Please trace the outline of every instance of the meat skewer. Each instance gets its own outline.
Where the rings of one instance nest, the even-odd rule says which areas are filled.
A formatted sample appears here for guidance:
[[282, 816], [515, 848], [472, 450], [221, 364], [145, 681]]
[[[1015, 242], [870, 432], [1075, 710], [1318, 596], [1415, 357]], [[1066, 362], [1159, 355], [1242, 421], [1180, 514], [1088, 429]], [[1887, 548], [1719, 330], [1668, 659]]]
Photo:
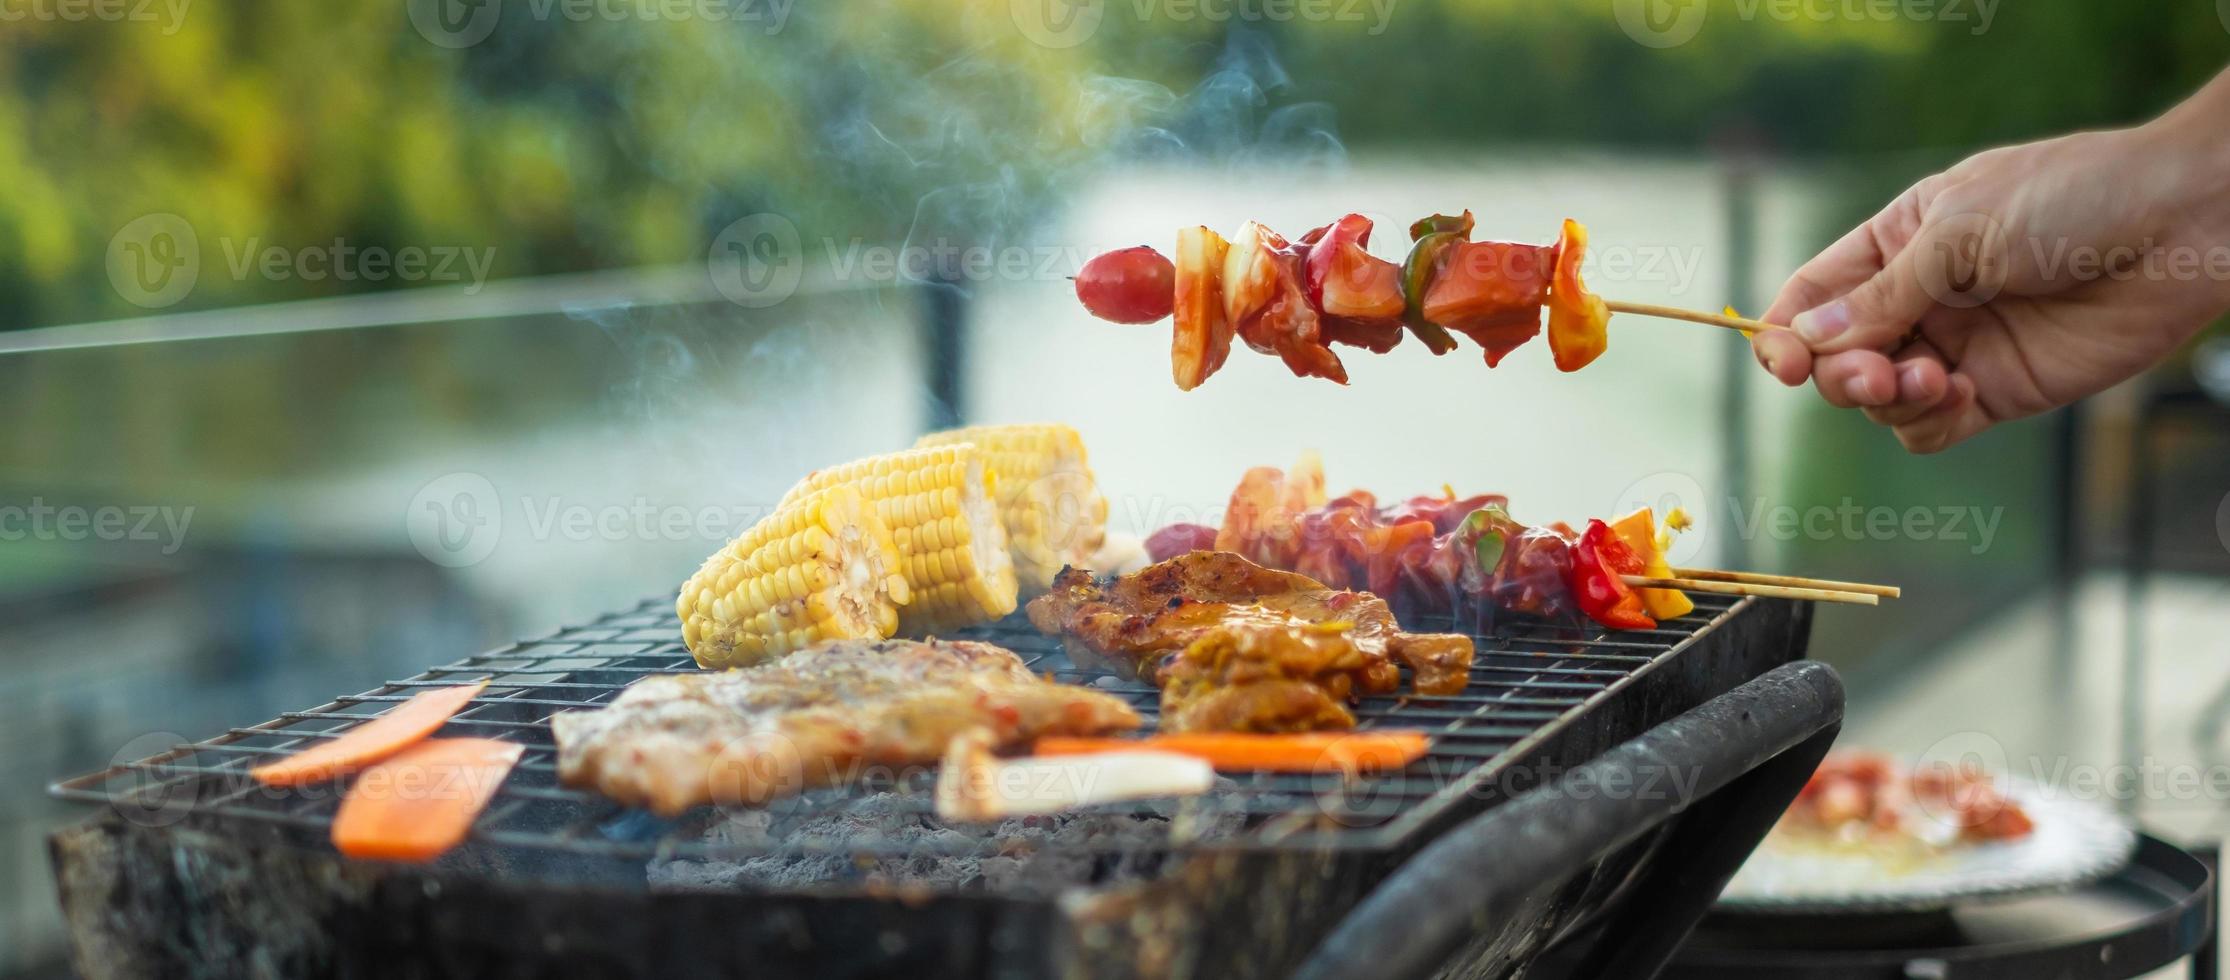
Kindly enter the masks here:
[[1173, 316], [1172, 374], [1181, 391], [1196, 387], [1222, 366], [1235, 337], [1258, 352], [1279, 357], [1293, 373], [1347, 383], [1346, 369], [1329, 345], [1337, 343], [1385, 354], [1410, 332], [1436, 356], [1455, 350], [1459, 333], [1481, 346], [1490, 367], [1542, 332], [1541, 311], [1546, 308], [1548, 343], [1559, 370], [1577, 372], [1605, 352], [1612, 311], [1673, 318], [1749, 331], [1773, 326], [1739, 317], [1640, 303], [1608, 302], [1588, 291], [1579, 274], [1588, 239], [1584, 225], [1566, 218], [1556, 242], [1547, 245], [1471, 240], [1474, 221], [1468, 210], [1459, 216], [1433, 215], [1410, 226], [1411, 249], [1400, 265], [1368, 252], [1372, 220], [1352, 213], [1292, 241], [1253, 221], [1228, 240], [1203, 226], [1180, 230], [1174, 261], [1143, 245], [1104, 253], [1087, 262], [1074, 279], [1078, 298], [1095, 317], [1138, 325]]
[[1149, 556], [1157, 561], [1194, 550], [1230, 551], [1263, 565], [1305, 574], [1334, 588], [1363, 588], [1390, 601], [1399, 615], [1433, 614], [1522, 615], [1555, 620], [1582, 616], [1613, 629], [1645, 629], [1693, 610], [1683, 591], [1875, 605], [1899, 591], [1892, 587], [1704, 570], [1673, 569], [1664, 553], [1680, 516], [1671, 514], [1663, 531], [1648, 507], [1611, 521], [1591, 520], [1581, 530], [1559, 523], [1535, 528], [1510, 517], [1507, 498], [1497, 495], [1421, 496], [1387, 507], [1360, 489], [1334, 499], [1325, 495], [1321, 463], [1310, 453], [1290, 473], [1266, 466], [1249, 470], [1231, 496], [1221, 528], [1182, 524], [1165, 527], [1147, 540]]

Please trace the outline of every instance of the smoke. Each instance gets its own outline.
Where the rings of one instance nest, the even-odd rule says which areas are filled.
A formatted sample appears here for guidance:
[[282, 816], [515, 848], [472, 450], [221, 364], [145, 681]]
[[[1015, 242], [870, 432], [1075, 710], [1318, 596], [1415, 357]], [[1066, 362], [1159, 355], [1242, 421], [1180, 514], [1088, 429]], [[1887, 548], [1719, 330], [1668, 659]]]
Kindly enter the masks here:
[[[1240, 172], [1262, 169], [1341, 171], [1348, 162], [1330, 103], [1306, 100], [1279, 61], [1271, 34], [1243, 25], [1231, 25], [1210, 67], [1183, 93], [1150, 79], [1103, 73], [1048, 80], [1026, 61], [1004, 61], [980, 52], [965, 54], [912, 77], [892, 77], [893, 64], [855, 59], [845, 62], [847, 80], [818, 82], [829, 111], [813, 148], [814, 168], [828, 185], [877, 201], [886, 215], [908, 215], [903, 229], [890, 229], [908, 250], [947, 244], [994, 249], [1010, 243], [1037, 241], [1078, 188], [1100, 173], [1144, 163]], [[854, 234], [872, 237], [880, 216], [863, 215]]]
[[1112, 133], [1076, 166], [1080, 174], [1146, 162], [1236, 173], [1261, 170], [1342, 172], [1349, 162], [1338, 132], [1334, 108], [1327, 102], [1298, 100], [1299, 90], [1280, 62], [1267, 32], [1234, 26], [1211, 70], [1183, 96], [1148, 80], [1104, 75], [1091, 76], [1082, 84], [1074, 118], [1088, 132]]
[[1094, 81], [1106, 100], [1127, 96], [1144, 106], [1136, 137], [1141, 156], [1162, 161], [1237, 171], [1265, 167], [1338, 172], [1347, 166], [1347, 153], [1338, 135], [1334, 108], [1325, 101], [1296, 101], [1297, 87], [1278, 59], [1269, 34], [1240, 26], [1231, 30], [1213, 71], [1181, 98], [1162, 89], [1156, 97], [1144, 94], [1134, 79], [1104, 78]]
[[[1162, 71], [1160, 80], [1089, 68], [1089, 54], [1066, 51], [1063, 57], [937, 33], [921, 19], [872, 4], [799, 6], [779, 35], [737, 30], [707, 42], [709, 59], [687, 65], [690, 81], [707, 89], [687, 105], [661, 105], [650, 82], [671, 68], [627, 67], [622, 111], [633, 121], [675, 115], [689, 122], [678, 143], [635, 137], [629, 148], [653, 174], [703, 184], [697, 257], [723, 226], [753, 213], [776, 212], [799, 227], [808, 281], [838, 266], [837, 252], [862, 246], [895, 248], [904, 259], [889, 273], [844, 272], [859, 289], [794, 299], [762, 311], [717, 304], [694, 310], [615, 309], [574, 314], [596, 326], [611, 345], [613, 379], [603, 398], [608, 420], [642, 433], [643, 449], [672, 475], [706, 488], [772, 485], [852, 453], [891, 447], [832, 443], [830, 435], [858, 431], [861, 413], [829, 408], [869, 400], [910, 429], [932, 399], [916, 338], [924, 287], [972, 293], [987, 281], [951, 263], [966, 252], [1059, 251], [1067, 275], [1082, 258], [1070, 244], [1049, 240], [1067, 202], [1103, 175], [1143, 166], [1244, 174], [1343, 171], [1349, 163], [1330, 104], [1310, 99], [1279, 61], [1272, 33], [1231, 23], [1212, 47], [1183, 51], [1196, 68]], [[706, 452], [707, 432], [734, 444], [730, 450]]]

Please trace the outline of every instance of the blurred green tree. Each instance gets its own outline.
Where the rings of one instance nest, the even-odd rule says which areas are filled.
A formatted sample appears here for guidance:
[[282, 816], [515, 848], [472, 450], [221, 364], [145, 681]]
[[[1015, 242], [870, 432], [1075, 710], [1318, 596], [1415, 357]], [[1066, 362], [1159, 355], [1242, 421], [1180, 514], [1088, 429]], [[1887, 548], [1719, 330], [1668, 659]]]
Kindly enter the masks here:
[[[199, 233], [206, 264], [235, 261], [246, 247], [449, 245], [492, 249], [498, 277], [690, 260], [727, 221], [772, 208], [839, 238], [958, 232], [981, 238], [1015, 233], [1059, 195], [1059, 181], [1108, 158], [1188, 142], [1187, 152], [1216, 152], [1277, 135], [1275, 125], [1218, 140], [1212, 100], [1261, 94], [1194, 88], [1232, 55], [1226, 34], [1243, 30], [1263, 49], [1250, 80], [1282, 101], [1325, 100], [1325, 117], [1283, 121], [1301, 135], [1336, 124], [1350, 146], [1547, 142], [1695, 148], [1735, 131], [1789, 154], [1875, 152], [1925, 146], [1945, 155], [1982, 144], [2141, 118], [2189, 90], [2230, 56], [2230, 36], [2210, 4], [1989, 4], [1988, 30], [1976, 31], [1983, 0], [1964, 0], [1965, 22], [1860, 16], [1878, 6], [1809, 0], [1860, 14], [1779, 17], [1780, 0], [1704, 0], [1705, 25], [1687, 44], [1655, 49], [1626, 34], [1609, 0], [1401, 0], [1366, 16], [1249, 22], [1204, 13], [1271, 9], [1267, 4], [1116, 0], [1088, 42], [1071, 48], [1032, 37], [1012, 0], [744, 3], [751, 16], [729, 21], [633, 16], [634, 4], [498, 0], [496, 27], [476, 44], [445, 48], [413, 28], [406, 0], [332, 0], [315, 4], [187, 4], [177, 22], [17, 20], [0, 52], [0, 262], [0, 329], [140, 314], [107, 283], [106, 249], [119, 228], [147, 213], [177, 213]], [[397, 282], [204, 274], [182, 310], [394, 286]], [[1852, 200], [1876, 201], [1910, 174], [1894, 166]]]

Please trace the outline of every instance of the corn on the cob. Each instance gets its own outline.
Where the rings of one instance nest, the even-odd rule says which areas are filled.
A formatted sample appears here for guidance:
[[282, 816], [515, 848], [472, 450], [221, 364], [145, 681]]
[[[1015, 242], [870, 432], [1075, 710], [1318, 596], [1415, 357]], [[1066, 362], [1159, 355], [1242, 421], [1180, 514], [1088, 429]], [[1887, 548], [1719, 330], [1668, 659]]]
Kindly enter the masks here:
[[786, 501], [714, 555], [683, 585], [676, 604], [685, 642], [701, 667], [737, 667], [765, 661], [824, 639], [881, 638], [891, 636], [899, 624], [898, 606], [908, 603], [912, 594], [901, 572], [902, 558], [889, 529], [859, 492], [849, 486], [836, 486]]
[[1108, 504], [1097, 487], [1080, 433], [1064, 424], [1012, 424], [969, 427], [925, 435], [917, 446], [937, 446], [968, 442], [982, 450], [996, 478], [1000, 512], [1021, 587], [1032, 595], [1046, 591], [1064, 565], [1084, 566], [1105, 541]]
[[1014, 611], [1019, 601], [1015, 572], [995, 503], [995, 479], [983, 454], [971, 443], [890, 452], [815, 472], [790, 491], [792, 497], [843, 484], [858, 490], [890, 528], [913, 599], [899, 615], [898, 632], [910, 636], [922, 636], [999, 618]]

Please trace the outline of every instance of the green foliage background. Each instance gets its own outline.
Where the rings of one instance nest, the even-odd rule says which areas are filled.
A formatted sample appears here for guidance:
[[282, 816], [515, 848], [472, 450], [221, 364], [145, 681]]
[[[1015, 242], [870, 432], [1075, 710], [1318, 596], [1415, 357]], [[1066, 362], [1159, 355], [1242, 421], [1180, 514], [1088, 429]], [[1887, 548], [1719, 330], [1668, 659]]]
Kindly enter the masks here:
[[[151, 211], [184, 215], [203, 237], [294, 247], [324, 243], [494, 246], [499, 277], [685, 261], [734, 216], [771, 206], [848, 236], [900, 237], [944, 202], [981, 223], [980, 200], [998, 201], [994, 232], [1025, 223], [1077, 171], [1135, 151], [1136, 129], [1194, 89], [1226, 53], [1228, 30], [1254, 31], [1284, 62], [1280, 101], [1323, 100], [1348, 146], [1366, 149], [1542, 143], [1695, 148], [1738, 137], [1787, 155], [1870, 154], [1924, 147], [1941, 159], [1983, 144], [2144, 118], [2218, 70], [2230, 53], [2230, 33], [2210, 2], [2000, 2], [1978, 36], [1975, 0], [1957, 0], [1965, 22], [1877, 19], [1857, 0], [1810, 0], [1800, 10], [1859, 11], [1825, 21], [1777, 16], [1775, 0], [1709, 0], [1704, 29], [1689, 43], [1660, 51], [1622, 34], [1610, 0], [1396, 0], [1386, 20], [1214, 21], [1197, 10], [1265, 10], [1259, 3], [1191, 8], [1168, 0], [1109, 0], [1104, 26], [1081, 48], [1041, 47], [1017, 29], [1010, 0], [800, 0], [773, 34], [766, 23], [554, 17], [540, 0], [510, 0], [488, 40], [460, 51], [434, 46], [410, 27], [403, 0], [201, 3], [176, 24], [13, 21], [0, 58], [0, 329], [134, 315], [105, 283], [104, 248], [116, 228]], [[188, 305], [214, 307], [381, 285], [210, 277]], [[1867, 208], [1912, 175], [1910, 162], [1854, 177], [1853, 211]], [[1191, 152], [1216, 150], [1215, 134], [1193, 132]]]

